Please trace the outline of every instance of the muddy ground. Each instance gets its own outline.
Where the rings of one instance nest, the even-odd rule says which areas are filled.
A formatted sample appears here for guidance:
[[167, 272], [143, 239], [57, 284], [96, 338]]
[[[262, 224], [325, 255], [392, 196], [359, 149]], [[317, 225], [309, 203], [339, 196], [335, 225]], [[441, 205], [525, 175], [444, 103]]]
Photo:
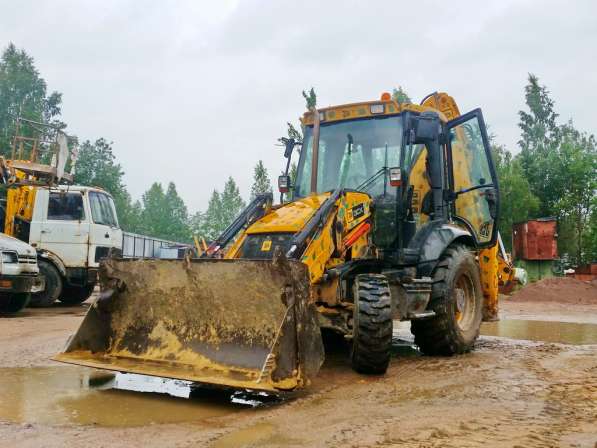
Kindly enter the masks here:
[[229, 403], [228, 395], [201, 392], [192, 399], [174, 398], [160, 394], [89, 388], [89, 383], [96, 379], [94, 371], [52, 362], [48, 359], [63, 347], [68, 335], [76, 329], [88, 305], [25, 311], [21, 316], [0, 319], [0, 447], [95, 447], [140, 446], [211, 447], [264, 446], [372, 447], [381, 446], [429, 447], [597, 447], [597, 325], [597, 311], [597, 303], [522, 302], [506, 298], [501, 303], [501, 323], [485, 327], [484, 332], [539, 340], [529, 341], [482, 335], [473, 353], [450, 358], [422, 357], [408, 344], [408, 326], [401, 325], [396, 329], [395, 354], [388, 372], [384, 377], [367, 377], [352, 373], [343, 350], [333, 350], [312, 388], [283, 402], [255, 407]]

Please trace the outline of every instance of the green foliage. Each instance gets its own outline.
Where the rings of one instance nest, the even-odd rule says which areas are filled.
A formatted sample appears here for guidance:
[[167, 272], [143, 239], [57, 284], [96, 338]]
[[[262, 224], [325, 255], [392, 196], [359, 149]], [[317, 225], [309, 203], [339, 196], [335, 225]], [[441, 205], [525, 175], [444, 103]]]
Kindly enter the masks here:
[[585, 248], [585, 259], [588, 261], [593, 261], [597, 260], [597, 214], [594, 210], [597, 210], [597, 194], [592, 200], [591, 208], [593, 211], [590, 215], [589, 220], [588, 226], [588, 230], [585, 236], [584, 242]]
[[190, 235], [188, 211], [183, 199], [179, 196], [174, 183], [170, 182], [166, 191], [165, 197], [166, 203], [165, 212], [169, 219], [170, 223], [168, 229], [169, 238], [179, 242], [190, 241]]
[[116, 163], [113, 152], [112, 143], [101, 137], [94, 142], [87, 140], [80, 147], [75, 168], [74, 183], [82, 185], [100, 187], [107, 191], [113, 196], [120, 225], [124, 230], [139, 233], [142, 229], [140, 213], [140, 203], [133, 204], [130, 195], [126, 189], [123, 180], [124, 173], [120, 164]]
[[207, 240], [212, 240], [218, 237], [221, 233], [240, 213], [246, 206], [242, 198], [238, 187], [232, 177], [229, 177], [225, 185], [222, 193], [214, 190], [211, 197], [206, 211], [196, 213], [191, 219], [191, 230], [193, 234], [203, 237]]
[[[48, 95], [46, 82], [40, 75], [34, 64], [34, 59], [23, 50], [19, 50], [11, 42], [2, 54], [0, 61], [0, 155], [9, 155], [12, 139], [15, 134], [15, 120], [18, 116], [44, 123], [51, 123], [61, 128], [66, 126], [56, 119], [61, 113], [61, 107], [62, 97], [61, 93], [53, 92]], [[29, 137], [34, 137], [32, 128], [23, 130], [22, 135]]]
[[142, 218], [143, 226], [142, 228], [143, 232], [158, 238], [167, 238], [167, 234], [166, 230], [168, 226], [168, 222], [164, 213], [163, 212], [165, 205], [165, 193], [161, 184], [155, 181], [148, 190], [142, 195], [142, 205], [143, 209], [141, 214]]
[[303, 137], [302, 132], [298, 130], [289, 122], [286, 124], [288, 125], [287, 134], [288, 134], [288, 138], [293, 139], [298, 143], [302, 143]]
[[99, 138], [93, 143], [87, 140], [80, 146], [76, 163], [74, 180], [77, 184], [102, 187], [114, 195], [124, 188], [122, 180], [123, 172], [120, 164], [115, 163], [115, 157], [113, 153], [112, 143], [103, 138]]
[[154, 182], [148, 190], [144, 193], [142, 198], [143, 204], [143, 209], [141, 213], [142, 221], [142, 229], [144, 233], [154, 237], [184, 242], [190, 241], [190, 233], [188, 223], [188, 216], [187, 209], [183, 201], [178, 194], [174, 183], [170, 182], [165, 192], [161, 183]]
[[555, 216], [559, 222], [559, 251], [577, 263], [593, 260], [595, 255], [594, 236], [595, 231], [591, 226], [595, 221], [596, 208], [595, 199], [597, 188], [597, 145], [594, 136], [576, 130], [571, 122], [563, 125], [558, 124], [553, 100], [549, 96], [549, 92], [545, 86], [541, 86], [537, 77], [530, 73], [525, 91], [525, 98], [528, 111], [519, 111], [521, 133], [519, 162], [533, 193], [539, 200], [538, 216]]
[[229, 225], [240, 213], [246, 206], [246, 205], [240, 194], [239, 188], [233, 178], [229, 177], [224, 187], [221, 197], [223, 211], [222, 212], [223, 219], [225, 223], [225, 226]]
[[208, 207], [205, 212], [197, 212], [191, 219], [191, 230], [194, 235], [198, 235], [208, 240], [214, 240], [225, 228], [222, 210], [222, 202], [220, 193], [216, 190], [214, 190], [209, 201]]
[[498, 177], [500, 189], [500, 213], [499, 230], [507, 250], [511, 252], [511, 237], [512, 225], [518, 222], [522, 222], [534, 217], [538, 211], [539, 207], [539, 200], [533, 194], [523, 171], [520, 161], [517, 159], [501, 145], [492, 144], [491, 150]]
[[315, 91], [313, 87], [311, 87], [311, 89], [307, 92], [303, 90], [302, 94], [306, 101], [306, 106], [308, 110], [310, 110], [316, 108], [317, 104], [317, 97]]
[[398, 86], [398, 89], [394, 88], [392, 93], [392, 97], [394, 100], [400, 104], [411, 104], [412, 102], [411, 98], [409, 96], [406, 92], [401, 86]]
[[555, 214], [555, 204], [559, 195], [554, 183], [558, 174], [548, 160], [559, 145], [559, 131], [556, 121], [557, 115], [554, 110], [554, 102], [549, 97], [549, 92], [545, 86], [541, 86], [537, 77], [529, 73], [528, 83], [525, 89], [525, 98], [529, 111], [519, 111], [520, 120], [519, 125], [521, 132], [521, 137], [519, 144], [521, 151], [519, 156], [522, 166], [534, 193], [540, 199], [540, 213], [544, 216]]
[[271, 183], [267, 170], [263, 163], [260, 159], [254, 168], [253, 183], [251, 189], [251, 200], [255, 198], [257, 195], [265, 193], [272, 193], [273, 189]]
[[594, 232], [589, 225], [594, 220], [597, 213], [596, 201], [597, 183], [597, 145], [594, 136], [582, 133], [573, 128], [572, 123], [560, 127], [560, 143], [556, 152], [549, 154], [548, 161], [556, 174], [554, 178], [555, 187], [559, 190], [554, 206], [560, 221], [566, 222], [574, 236], [574, 245], [560, 245], [560, 250], [573, 255], [574, 259], [580, 262], [591, 261], [590, 254], [595, 252], [595, 247], [591, 247], [591, 236]]
[[289, 170], [289, 175], [291, 182], [291, 183], [294, 187], [296, 179], [298, 171], [298, 168], [296, 163], [294, 162], [292, 163], [291, 164]]

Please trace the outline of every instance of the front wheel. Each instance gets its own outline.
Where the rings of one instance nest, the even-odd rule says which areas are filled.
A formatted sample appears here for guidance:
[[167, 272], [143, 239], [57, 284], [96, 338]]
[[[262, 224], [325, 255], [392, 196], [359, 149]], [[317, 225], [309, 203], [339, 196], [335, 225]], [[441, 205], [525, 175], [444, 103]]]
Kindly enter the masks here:
[[91, 295], [95, 287], [95, 283], [90, 285], [82, 286], [65, 286], [62, 294], [59, 299], [61, 303], [70, 305], [74, 305], [79, 304], [87, 300]]
[[415, 343], [425, 355], [450, 355], [467, 352], [471, 350], [479, 334], [482, 317], [483, 303], [479, 268], [474, 256], [465, 246], [455, 245], [447, 249], [440, 260], [433, 274], [433, 289], [428, 309], [435, 311], [435, 316], [428, 319], [411, 321], [411, 330], [415, 337]]
[[31, 293], [14, 293], [10, 294], [0, 294], [0, 314], [14, 314], [20, 311], [27, 306], [29, 302], [31, 297]]
[[356, 276], [354, 290], [353, 333], [351, 359], [353, 369], [360, 373], [371, 374], [381, 374], [385, 373], [390, 362], [393, 324], [391, 309], [391, 298], [389, 285], [385, 276], [374, 274], [363, 274]]
[[63, 280], [58, 270], [51, 262], [42, 259], [38, 259], [40, 274], [44, 275], [45, 279], [45, 289], [40, 292], [32, 294], [30, 306], [35, 307], [46, 307], [50, 306], [59, 298], [62, 293], [63, 287]]

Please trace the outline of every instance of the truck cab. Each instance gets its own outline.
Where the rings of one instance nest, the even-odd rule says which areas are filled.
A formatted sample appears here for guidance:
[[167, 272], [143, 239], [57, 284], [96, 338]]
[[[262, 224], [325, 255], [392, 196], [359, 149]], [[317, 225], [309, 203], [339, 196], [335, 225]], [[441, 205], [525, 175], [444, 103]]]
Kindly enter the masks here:
[[26, 226], [17, 225], [19, 236], [33, 246], [38, 251], [40, 269], [46, 278], [46, 289], [32, 297], [32, 306], [48, 306], [57, 299], [64, 303], [73, 304], [82, 302], [90, 296], [97, 281], [99, 262], [112, 249], [121, 249], [122, 241], [122, 232], [119, 226], [113, 199], [110, 194], [101, 189], [83, 186], [61, 185], [52, 187], [33, 187], [34, 196], [30, 222]]
[[28, 304], [32, 293], [38, 292], [44, 290], [44, 278], [39, 273], [36, 250], [33, 247], [26, 243], [0, 232], [0, 314], [12, 314], [18, 312]]

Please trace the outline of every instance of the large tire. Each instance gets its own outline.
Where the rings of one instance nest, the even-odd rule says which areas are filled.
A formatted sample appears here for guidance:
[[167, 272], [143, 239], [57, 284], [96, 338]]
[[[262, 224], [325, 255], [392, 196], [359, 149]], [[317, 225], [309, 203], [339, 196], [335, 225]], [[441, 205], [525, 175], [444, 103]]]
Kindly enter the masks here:
[[474, 256], [464, 245], [454, 245], [447, 249], [440, 260], [433, 274], [433, 284], [430, 302], [428, 309], [435, 311], [435, 316], [429, 319], [413, 320], [411, 324], [411, 330], [415, 337], [415, 343], [424, 354], [448, 356], [467, 352], [471, 350], [479, 334], [482, 317], [483, 303], [479, 268]]
[[61, 303], [70, 305], [74, 305], [79, 304], [87, 300], [91, 295], [95, 287], [95, 283], [91, 285], [83, 286], [65, 286], [61, 295], [59, 299]]
[[382, 374], [386, 372], [391, 356], [391, 349], [393, 325], [391, 309], [391, 298], [389, 285], [385, 276], [373, 274], [361, 274], [356, 277], [354, 289], [353, 334], [351, 354], [351, 360], [353, 369], [360, 373], [369, 374]]
[[0, 297], [0, 314], [14, 314], [20, 311], [27, 306], [29, 302], [31, 297], [31, 293], [15, 293], [11, 294], [2, 294]]
[[61, 296], [63, 288], [63, 280], [57, 268], [50, 262], [42, 259], [38, 259], [38, 262], [40, 273], [45, 276], [45, 287], [44, 291], [32, 294], [30, 305], [32, 307], [49, 307]]

